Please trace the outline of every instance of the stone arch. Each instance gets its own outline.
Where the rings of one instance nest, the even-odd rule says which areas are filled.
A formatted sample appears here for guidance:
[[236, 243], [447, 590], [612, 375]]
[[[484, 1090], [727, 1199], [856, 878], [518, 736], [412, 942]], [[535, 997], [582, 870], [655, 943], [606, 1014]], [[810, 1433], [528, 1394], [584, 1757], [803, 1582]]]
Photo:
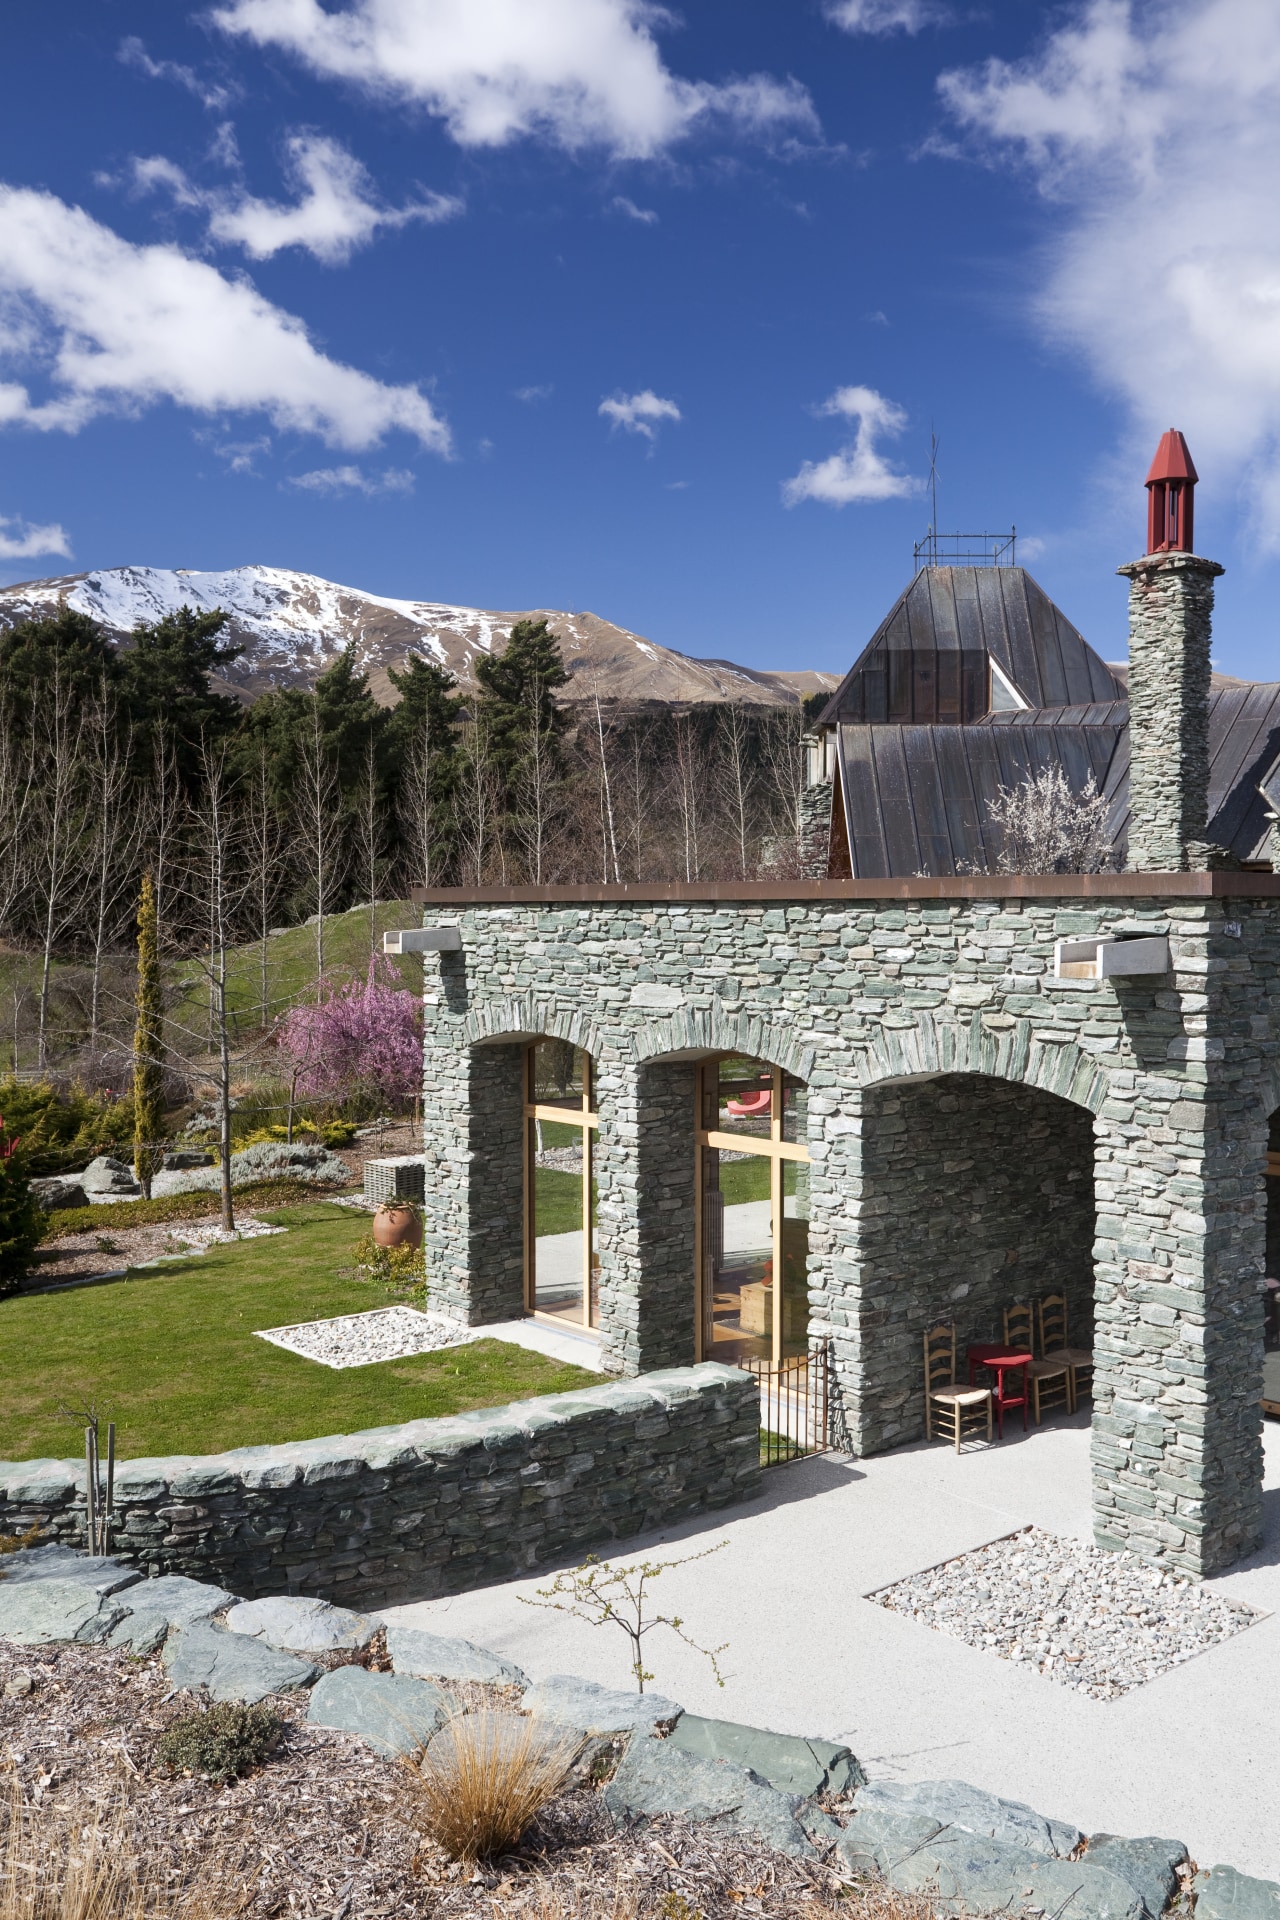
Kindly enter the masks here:
[[1107, 1074], [1095, 1058], [1072, 1041], [1039, 1038], [1031, 1021], [1018, 1018], [1010, 1027], [994, 1030], [986, 1026], [976, 1011], [968, 1022], [939, 1019], [927, 1010], [920, 1010], [911, 1026], [879, 1025], [869, 1045], [855, 1054], [855, 1073], [859, 1085], [869, 1086], [888, 1080], [966, 1074], [1006, 1080], [1049, 1093], [1099, 1114], [1110, 1093]]
[[543, 1037], [565, 1040], [597, 1059], [604, 1045], [604, 1037], [598, 1025], [575, 1009], [559, 1009], [552, 1003], [531, 994], [518, 999], [511, 998], [489, 1002], [469, 1015], [463, 1025], [463, 1040], [469, 1046], [498, 1042], [513, 1042]]
[[651, 1019], [635, 1034], [634, 1057], [638, 1065], [668, 1056], [695, 1052], [739, 1054], [778, 1066], [802, 1080], [810, 1080], [816, 1057], [816, 1048], [798, 1043], [792, 1032], [776, 1023], [714, 1003], [709, 1009], [685, 1009], [664, 1018]]

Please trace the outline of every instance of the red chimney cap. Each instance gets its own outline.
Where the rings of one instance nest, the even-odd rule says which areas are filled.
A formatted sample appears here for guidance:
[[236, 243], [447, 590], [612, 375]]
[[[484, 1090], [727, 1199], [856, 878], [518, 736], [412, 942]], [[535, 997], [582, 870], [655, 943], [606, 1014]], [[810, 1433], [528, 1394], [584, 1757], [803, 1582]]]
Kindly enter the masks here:
[[1180, 480], [1196, 483], [1199, 479], [1183, 433], [1174, 429], [1168, 429], [1161, 438], [1145, 482], [1146, 487], [1162, 482]]

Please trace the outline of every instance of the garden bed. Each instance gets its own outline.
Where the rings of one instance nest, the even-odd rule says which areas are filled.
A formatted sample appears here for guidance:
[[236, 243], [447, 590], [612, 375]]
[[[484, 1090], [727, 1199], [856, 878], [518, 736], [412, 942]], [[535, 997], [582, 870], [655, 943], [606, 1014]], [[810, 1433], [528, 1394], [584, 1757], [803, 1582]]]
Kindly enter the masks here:
[[[850, 1920], [930, 1920], [928, 1904], [871, 1882], [851, 1891], [828, 1869], [774, 1852], [757, 1840], [663, 1817], [642, 1831], [615, 1824], [594, 1787], [572, 1788], [550, 1804], [515, 1852], [479, 1869], [454, 1865], [412, 1825], [402, 1763], [376, 1755], [357, 1737], [306, 1723], [306, 1697], [276, 1696], [270, 1703], [285, 1724], [281, 1743], [260, 1769], [222, 1787], [192, 1775], [172, 1775], [156, 1761], [156, 1744], [165, 1727], [195, 1704], [187, 1693], [174, 1696], [158, 1657], [137, 1660], [118, 1650], [86, 1646], [14, 1647], [0, 1640], [0, 1746], [9, 1748], [21, 1791], [48, 1836], [91, 1824], [104, 1799], [119, 1807], [131, 1850], [206, 1894], [205, 1912], [241, 1912], [250, 1920], [285, 1914], [364, 1920], [432, 1915], [433, 1920], [695, 1920], [738, 1920], [834, 1920], [836, 1909]], [[5, 1683], [18, 1671], [32, 1675], [32, 1692], [4, 1698]]]
[[[490, 1340], [337, 1372], [253, 1337], [257, 1331], [388, 1306], [388, 1289], [352, 1274], [354, 1244], [368, 1231], [368, 1219], [352, 1209], [311, 1201], [265, 1215], [287, 1233], [210, 1249], [205, 1255], [145, 1269], [104, 1285], [0, 1300], [0, 1338], [5, 1354], [6, 1390], [0, 1410], [0, 1458], [67, 1457], [81, 1452], [81, 1426], [59, 1412], [95, 1406], [102, 1421], [115, 1422], [120, 1457], [216, 1453], [233, 1447], [305, 1439], [450, 1414], [592, 1384], [596, 1376], [507, 1343]], [[105, 1233], [135, 1202], [94, 1211], [94, 1229]], [[183, 1203], [212, 1196], [176, 1196]]]

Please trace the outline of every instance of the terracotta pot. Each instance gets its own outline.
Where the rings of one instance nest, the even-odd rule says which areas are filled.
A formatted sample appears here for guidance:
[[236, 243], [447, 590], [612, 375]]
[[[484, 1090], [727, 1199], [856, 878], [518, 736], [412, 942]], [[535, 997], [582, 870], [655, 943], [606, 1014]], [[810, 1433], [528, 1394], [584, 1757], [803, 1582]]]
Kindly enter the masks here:
[[409, 1246], [418, 1249], [423, 1241], [423, 1223], [416, 1209], [409, 1205], [392, 1202], [380, 1205], [374, 1213], [372, 1232], [376, 1246], [388, 1249]]

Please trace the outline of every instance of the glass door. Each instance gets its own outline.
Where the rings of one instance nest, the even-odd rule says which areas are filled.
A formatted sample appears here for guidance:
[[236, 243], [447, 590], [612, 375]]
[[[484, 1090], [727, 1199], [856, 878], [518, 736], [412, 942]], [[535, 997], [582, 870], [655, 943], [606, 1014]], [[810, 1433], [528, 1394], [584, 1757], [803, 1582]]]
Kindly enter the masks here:
[[700, 1332], [702, 1357], [732, 1364], [747, 1360], [770, 1362], [807, 1351], [808, 1304], [809, 1154], [804, 1142], [807, 1120], [807, 1087], [768, 1062], [727, 1055], [700, 1067], [697, 1148], [698, 1155]]
[[593, 1171], [593, 1139], [598, 1122], [593, 1106], [591, 1058], [565, 1041], [541, 1040], [528, 1048], [525, 1114], [526, 1144], [526, 1303], [530, 1313], [582, 1329], [598, 1326], [599, 1263], [596, 1248], [596, 1184]]

